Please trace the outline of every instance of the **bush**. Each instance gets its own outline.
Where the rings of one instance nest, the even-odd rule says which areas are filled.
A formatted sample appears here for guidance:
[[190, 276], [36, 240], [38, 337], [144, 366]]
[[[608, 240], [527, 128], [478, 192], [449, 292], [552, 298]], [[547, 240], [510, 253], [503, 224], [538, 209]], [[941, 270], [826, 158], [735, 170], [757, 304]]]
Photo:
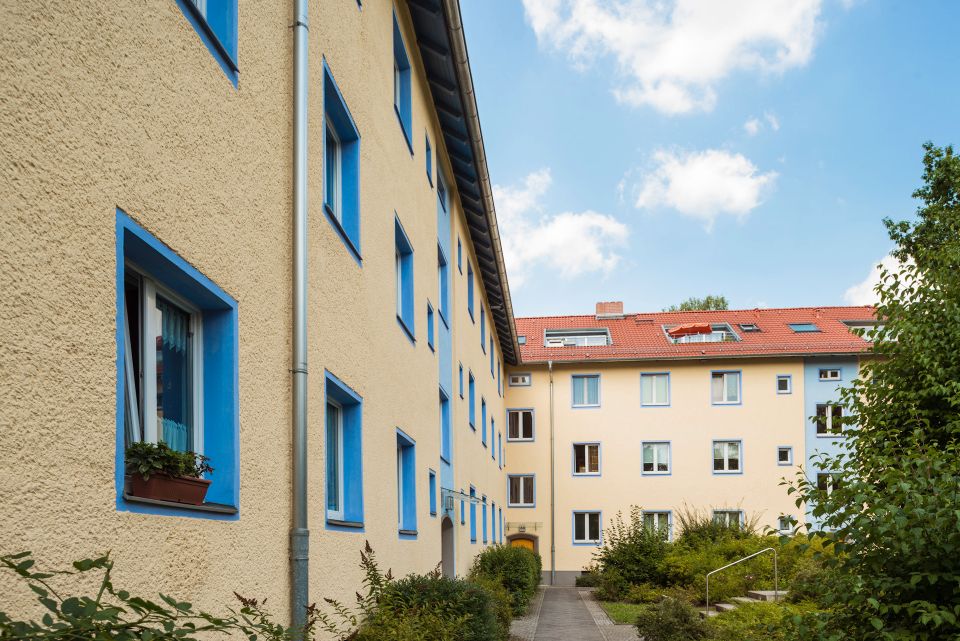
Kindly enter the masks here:
[[710, 618], [707, 623], [712, 639], [719, 641], [785, 641], [796, 638], [790, 631], [792, 627], [791, 619], [795, 615], [812, 610], [812, 605], [808, 602], [802, 605], [787, 605], [771, 603], [747, 603], [740, 605], [734, 610]]
[[600, 583], [601, 575], [592, 568], [583, 571], [581, 575], [576, 577], [575, 582], [576, 587], [598, 587]]
[[597, 565], [604, 574], [615, 569], [628, 584], [657, 583], [661, 582], [660, 565], [669, 547], [663, 532], [644, 528], [642, 510], [637, 506], [632, 506], [628, 522], [624, 522], [622, 513], [618, 513], [611, 525], [604, 533], [602, 546], [593, 556]]
[[640, 637], [646, 641], [694, 641], [708, 638], [708, 630], [705, 623], [700, 617], [698, 612], [687, 603], [674, 599], [667, 598], [642, 611], [637, 620], [636, 627]]
[[524, 548], [497, 545], [489, 547], [475, 557], [469, 575], [470, 579], [477, 580], [486, 578], [499, 582], [510, 593], [512, 612], [519, 615], [525, 612], [540, 582], [541, 566], [540, 556]]
[[605, 571], [600, 574], [597, 588], [596, 597], [601, 600], [606, 601], [620, 601], [631, 586], [623, 577], [618, 569], [611, 568]]
[[622, 596], [623, 601], [636, 604], [655, 603], [663, 598], [663, 589], [645, 583], [637, 585], [631, 585]]
[[755, 517], [746, 520], [744, 524], [725, 524], [714, 519], [712, 515], [685, 506], [675, 513], [680, 530], [680, 534], [676, 542], [682, 545], [697, 547], [727, 539], [745, 539], [755, 537], [757, 533], [757, 518]]
[[512, 598], [510, 594], [500, 582], [486, 577], [478, 577], [472, 581], [484, 590], [491, 596], [493, 609], [495, 617], [498, 622], [501, 635], [500, 640], [505, 641], [509, 638], [510, 626], [513, 618], [512, 603]]

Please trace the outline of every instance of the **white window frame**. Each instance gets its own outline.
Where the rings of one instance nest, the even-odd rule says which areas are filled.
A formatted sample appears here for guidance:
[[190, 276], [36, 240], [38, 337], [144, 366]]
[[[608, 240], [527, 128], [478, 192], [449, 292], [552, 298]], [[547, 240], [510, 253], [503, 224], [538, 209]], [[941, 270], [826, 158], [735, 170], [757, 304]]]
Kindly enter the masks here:
[[744, 514], [743, 510], [723, 509], [718, 510], [713, 510], [712, 514], [712, 518], [714, 521], [728, 526], [732, 526], [731, 519], [735, 514], [737, 519], [736, 525], [739, 527], [744, 524]]
[[[741, 405], [743, 392], [742, 385], [742, 371], [713, 371], [711, 374], [711, 387], [710, 391], [711, 397], [711, 403], [714, 405]], [[718, 376], [722, 377], [722, 400], [716, 400], [713, 395], [713, 381]], [[731, 377], [735, 377], [737, 381], [737, 399], [733, 401], [727, 400], [729, 388], [729, 381]]]
[[334, 406], [337, 410], [337, 423], [336, 427], [338, 451], [336, 452], [338, 464], [338, 494], [337, 499], [338, 509], [333, 510], [328, 507], [326, 509], [327, 518], [330, 519], [343, 521], [345, 512], [344, 507], [344, 483], [345, 477], [344, 468], [343, 415], [344, 411], [342, 405], [331, 399], [327, 398], [326, 402], [328, 406]]
[[527, 373], [521, 373], [517, 374], [510, 374], [508, 380], [508, 386], [514, 387], [531, 386], [531, 374]]
[[[671, 451], [672, 449], [670, 441], [641, 441], [641, 475], [670, 475], [672, 471]], [[644, 451], [648, 446], [652, 448], [653, 456], [653, 471], [648, 471], [644, 470]], [[665, 448], [665, 461], [660, 461], [660, 456], [661, 448]], [[666, 464], [668, 470], [662, 471], [657, 469], [662, 462]]]
[[[777, 446], [777, 464], [781, 466], [788, 466], [793, 465], [793, 447], [789, 446]], [[780, 455], [784, 451], [788, 452], [788, 457], [787, 461], [782, 461]]]
[[397, 438], [396, 450], [397, 478], [397, 495], [398, 499], [397, 504], [398, 530], [404, 530], [403, 513], [404, 502], [403, 477], [403, 447]]
[[819, 368], [818, 377], [820, 381], [828, 382], [831, 381], [838, 381], [842, 380], [841, 375], [841, 368]]
[[[601, 391], [600, 384], [601, 382], [599, 374], [575, 374], [571, 376], [571, 407], [576, 408], [595, 408], [601, 406]], [[577, 405], [574, 401], [575, 397], [574, 388], [578, 383], [584, 386], [583, 393], [584, 400], [588, 401], [587, 386], [587, 379], [597, 379], [597, 396], [596, 403], [585, 402]]]
[[[600, 476], [601, 472], [600, 449], [600, 442], [579, 442], [573, 444], [573, 476]], [[576, 467], [577, 451], [578, 446], [584, 448], [584, 452], [585, 472], [578, 472]], [[597, 470], [590, 470], [590, 460], [589, 452], [590, 448], [595, 448], [597, 452]]]
[[841, 423], [838, 431], [834, 432], [832, 424], [833, 420], [833, 408], [840, 408], [840, 418], [843, 418], [845, 415], [843, 406], [833, 402], [827, 402], [825, 403], [817, 403], [814, 410], [819, 411], [820, 405], [825, 407], [825, 413], [824, 432], [820, 432], [819, 428], [820, 424], [815, 413], [814, 419], [816, 436], [820, 438], [828, 438], [842, 436], [844, 433], [843, 424]]
[[[776, 380], [776, 390], [777, 394], [785, 395], [792, 394], [792, 375], [777, 375]], [[787, 385], [785, 390], [780, 389], [780, 381], [786, 381]]]
[[[508, 476], [508, 480], [507, 497], [508, 507], [535, 507], [536, 503], [536, 489], [535, 476], [532, 474], [516, 474]], [[511, 485], [515, 480], [518, 481], [519, 487], [518, 495], [520, 499], [520, 503], [511, 501]], [[526, 485], [532, 485], [532, 502], [528, 503], [524, 501]]]
[[[141, 343], [136, 347], [140, 354], [140, 387], [142, 402], [134, 405], [139, 408], [136, 424], [142, 442], [157, 443], [160, 439], [156, 419], [157, 413], [156, 376], [146, 376], [146, 372], [156, 372], [156, 345], [150, 346], [147, 337], [157, 337], [153, 313], [156, 308], [156, 298], [157, 294], [180, 307], [190, 315], [192, 386], [192, 448], [195, 453], [202, 455], [204, 451], [203, 400], [203, 353], [202, 314], [198, 309], [177, 295], [151, 279], [146, 272], [129, 261], [125, 261], [126, 270], [140, 279], [141, 305], [139, 311], [141, 318]], [[134, 375], [131, 354], [131, 346], [128, 323], [124, 328], [124, 337], [127, 354], [125, 365], [127, 369], [128, 401], [134, 400], [135, 390], [130, 384]], [[126, 317], [129, 304], [125, 304], [124, 312]], [[153, 420], [146, 419], [153, 416]]]
[[[507, 442], [530, 442], [535, 440], [535, 434], [534, 413], [533, 409], [517, 408], [519, 409], [507, 409]], [[513, 413], [519, 414], [518, 421], [518, 432], [519, 436], [515, 438], [510, 436], [510, 431], [511, 423], [510, 418]], [[523, 414], [527, 412], [530, 416], [530, 422], [531, 432], [530, 437], [524, 437], [523, 432]]]
[[544, 347], [572, 347], [605, 346], [613, 344], [608, 329], [583, 329], [581, 330], [545, 330], [544, 339]]
[[[328, 204], [326, 191], [327, 185], [325, 184], [323, 197], [324, 205], [329, 209], [331, 214], [339, 224], [343, 225], [342, 198], [342, 144], [336, 129], [329, 117], [325, 117], [325, 124], [326, 129], [324, 142], [325, 148], [324, 163], [327, 162], [326, 146], [328, 142], [325, 136], [329, 133], [332, 137], [334, 142], [334, 167], [333, 186], [333, 202]], [[324, 180], [327, 181], [327, 167], [324, 167]]]
[[[711, 467], [714, 474], [743, 474], [743, 447], [742, 440], [735, 440], [715, 440], [712, 442], [711, 459]], [[722, 470], [717, 470], [714, 464], [716, 460], [715, 455], [715, 449], [717, 445], [722, 446], [724, 466]], [[736, 459], [738, 463], [737, 469], [730, 469], [730, 461], [733, 460], [730, 454], [730, 445], [736, 445], [738, 454]]]
[[[602, 539], [602, 519], [600, 511], [574, 511], [574, 518], [573, 542], [576, 544], [599, 544]], [[584, 532], [587, 538], [580, 539], [576, 538], [576, 523], [578, 518], [584, 519]], [[590, 538], [590, 517], [596, 515], [597, 525], [597, 533], [598, 535], [596, 539]]]
[[793, 528], [791, 524], [791, 517], [787, 515], [782, 515], [778, 517], [778, 531], [781, 533], [788, 533], [792, 532]]
[[[644, 528], [648, 528], [648, 517], [651, 517], [653, 530], [664, 530], [666, 533], [666, 541], [672, 541], [672, 514], [668, 511], [654, 511], [644, 511], [642, 514]], [[660, 522], [665, 520], [665, 524]]]
[[[649, 372], [647, 373], [641, 373], [641, 406], [645, 407], [670, 406], [670, 374], [667, 372]], [[666, 378], [666, 399], [661, 399], [656, 398], [656, 392], [657, 388], [656, 384], [658, 376]], [[652, 401], [648, 403], [643, 401], [644, 395], [644, 381], [649, 379], [651, 387], [651, 395]]]

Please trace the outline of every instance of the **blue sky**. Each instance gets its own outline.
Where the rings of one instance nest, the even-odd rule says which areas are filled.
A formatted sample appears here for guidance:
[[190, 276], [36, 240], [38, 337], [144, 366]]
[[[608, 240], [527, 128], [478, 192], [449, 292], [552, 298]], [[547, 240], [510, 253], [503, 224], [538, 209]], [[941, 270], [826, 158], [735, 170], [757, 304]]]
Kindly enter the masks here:
[[859, 304], [869, 300], [871, 270], [891, 249], [881, 219], [910, 217], [917, 207], [909, 195], [920, 184], [922, 143], [956, 144], [960, 96], [958, 81], [960, 2], [893, 3], [876, 0], [743, 0], [739, 2], [620, 0], [461, 0], [462, 10], [516, 315], [591, 313], [598, 300], [623, 300], [628, 311], [655, 311], [693, 295], [724, 294], [734, 308]]

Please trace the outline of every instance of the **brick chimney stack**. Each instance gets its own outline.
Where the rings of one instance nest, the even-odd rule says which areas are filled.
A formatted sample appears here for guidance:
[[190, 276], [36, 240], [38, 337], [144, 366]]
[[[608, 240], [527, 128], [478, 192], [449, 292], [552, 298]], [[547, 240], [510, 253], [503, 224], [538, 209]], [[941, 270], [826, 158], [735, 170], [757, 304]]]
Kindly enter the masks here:
[[612, 301], [608, 302], [596, 302], [596, 319], [624, 318], [622, 301]]

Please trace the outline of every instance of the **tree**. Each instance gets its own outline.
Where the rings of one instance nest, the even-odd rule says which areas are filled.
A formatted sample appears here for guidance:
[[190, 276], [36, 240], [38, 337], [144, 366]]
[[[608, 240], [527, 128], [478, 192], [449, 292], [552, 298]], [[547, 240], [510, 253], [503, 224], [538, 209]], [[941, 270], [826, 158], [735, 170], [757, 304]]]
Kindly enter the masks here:
[[670, 306], [662, 310], [667, 312], [684, 311], [709, 310], [725, 310], [729, 309], [728, 302], [724, 296], [718, 295], [708, 295], [703, 298], [690, 297], [679, 304]]
[[803, 638], [866, 640], [915, 640], [956, 639], [960, 633], [960, 160], [951, 149], [925, 144], [923, 184], [913, 195], [920, 201], [915, 221], [884, 221], [902, 267], [897, 271], [884, 270], [877, 288], [879, 326], [873, 334], [875, 357], [865, 361], [859, 378], [842, 392], [842, 402], [849, 412], [845, 453], [821, 460], [821, 469], [838, 470], [830, 491], [800, 475], [790, 488], [821, 522], [821, 534], [834, 549], [821, 584], [823, 612], [808, 616], [800, 624]]

